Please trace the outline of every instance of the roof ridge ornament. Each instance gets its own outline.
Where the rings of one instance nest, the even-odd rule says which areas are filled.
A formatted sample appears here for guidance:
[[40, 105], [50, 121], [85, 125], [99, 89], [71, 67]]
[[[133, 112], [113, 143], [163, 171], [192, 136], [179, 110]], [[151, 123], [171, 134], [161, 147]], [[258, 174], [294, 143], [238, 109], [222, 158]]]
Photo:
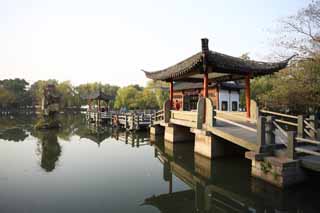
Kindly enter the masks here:
[[205, 54], [209, 52], [209, 39], [206, 38], [202, 38], [201, 40], [202, 52]]
[[207, 73], [207, 67], [208, 69], [207, 63], [207, 59], [209, 52], [209, 40], [207, 38], [203, 38], [201, 39], [202, 51], [202, 65], [203, 67], [201, 71], [200, 69], [200, 73]]

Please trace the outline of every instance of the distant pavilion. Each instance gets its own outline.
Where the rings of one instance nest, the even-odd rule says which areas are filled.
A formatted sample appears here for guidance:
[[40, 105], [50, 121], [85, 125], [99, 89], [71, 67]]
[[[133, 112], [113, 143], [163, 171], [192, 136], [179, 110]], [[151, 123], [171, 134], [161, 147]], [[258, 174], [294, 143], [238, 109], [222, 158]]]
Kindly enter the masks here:
[[[101, 110], [101, 101], [104, 101], [108, 107], [110, 101], [114, 100], [114, 96], [111, 96], [106, 94], [100, 90], [96, 92], [94, 92], [88, 95], [83, 97], [84, 99], [88, 100], [89, 109], [87, 110], [91, 111], [92, 109], [92, 103], [93, 101], [97, 101], [98, 108], [98, 112], [102, 111]], [[107, 108], [106, 110], [108, 110]]]
[[174, 65], [162, 70], [152, 72], [144, 71], [147, 78], [154, 80], [158, 80], [168, 82], [170, 83], [170, 97], [171, 105], [173, 104], [174, 82], [190, 82], [192, 83], [203, 82], [203, 97], [208, 98], [208, 85], [212, 82], [217, 83], [245, 79], [246, 117], [250, 119], [250, 79], [259, 76], [269, 75], [282, 69], [285, 68], [292, 57], [282, 61], [274, 63], [268, 62], [262, 62], [250, 60], [247, 60], [227, 55], [209, 50], [209, 40], [206, 38], [201, 39], [202, 47], [202, 51]]

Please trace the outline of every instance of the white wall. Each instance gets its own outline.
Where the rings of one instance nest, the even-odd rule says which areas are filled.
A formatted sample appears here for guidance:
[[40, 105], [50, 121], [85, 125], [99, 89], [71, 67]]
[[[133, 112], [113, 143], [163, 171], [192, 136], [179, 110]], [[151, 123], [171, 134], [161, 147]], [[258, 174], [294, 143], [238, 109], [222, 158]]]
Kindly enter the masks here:
[[230, 108], [229, 108], [231, 112], [232, 110], [232, 102], [235, 101], [237, 102], [237, 111], [239, 111], [239, 108], [240, 96], [238, 91], [231, 91], [230, 96], [230, 102], [229, 104]]
[[232, 111], [232, 103], [233, 101], [237, 101], [238, 109], [239, 111], [239, 95], [238, 91], [233, 91], [229, 92], [229, 90], [220, 89], [219, 92], [219, 110], [222, 110], [222, 102], [225, 101], [228, 103], [228, 111]]

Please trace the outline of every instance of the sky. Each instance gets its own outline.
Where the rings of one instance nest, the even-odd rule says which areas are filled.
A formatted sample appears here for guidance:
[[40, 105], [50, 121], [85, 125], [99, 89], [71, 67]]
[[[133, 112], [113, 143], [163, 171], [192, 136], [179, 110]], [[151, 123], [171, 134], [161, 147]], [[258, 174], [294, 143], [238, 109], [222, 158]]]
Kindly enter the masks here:
[[0, 79], [11, 78], [24, 78], [32, 83], [37, 80], [56, 79], [60, 81], [70, 80], [75, 85], [94, 81], [122, 86], [133, 84], [145, 85], [147, 80], [141, 70], [155, 71], [172, 65], [200, 51], [201, 47], [201, 38], [209, 38], [209, 49], [237, 57], [248, 52], [250, 57], [255, 60], [263, 60], [272, 50], [272, 39], [277, 33], [273, 30], [281, 18], [294, 14], [300, 9], [306, 6], [310, 1], [304, 0], [184, 0], [86, 0], [0, 0]]

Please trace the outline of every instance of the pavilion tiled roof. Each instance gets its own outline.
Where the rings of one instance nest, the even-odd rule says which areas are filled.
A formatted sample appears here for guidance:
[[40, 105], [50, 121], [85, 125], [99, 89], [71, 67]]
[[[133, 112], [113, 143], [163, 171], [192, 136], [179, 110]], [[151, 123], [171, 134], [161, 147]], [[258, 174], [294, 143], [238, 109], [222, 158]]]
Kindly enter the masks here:
[[114, 100], [115, 97], [113, 96], [108, 95], [101, 91], [96, 91], [98, 92], [94, 92], [88, 95], [82, 96], [83, 99], [92, 100], [102, 100], [107, 101]]
[[153, 72], [144, 71], [146, 76], [147, 77], [154, 80], [158, 80], [167, 81], [182, 78], [191, 74], [197, 70], [203, 70], [203, 66], [204, 62], [208, 67], [212, 67], [210, 72], [219, 73], [224, 73], [234, 75], [246, 75], [250, 74], [253, 76], [258, 76], [262, 75], [271, 74], [285, 68], [292, 57], [289, 58], [283, 61], [274, 63], [270, 62], [264, 62], [249, 60], [244, 59], [235, 57], [209, 50], [207, 46], [207, 51], [198, 52], [198, 53], [176, 64], [165, 69]]

